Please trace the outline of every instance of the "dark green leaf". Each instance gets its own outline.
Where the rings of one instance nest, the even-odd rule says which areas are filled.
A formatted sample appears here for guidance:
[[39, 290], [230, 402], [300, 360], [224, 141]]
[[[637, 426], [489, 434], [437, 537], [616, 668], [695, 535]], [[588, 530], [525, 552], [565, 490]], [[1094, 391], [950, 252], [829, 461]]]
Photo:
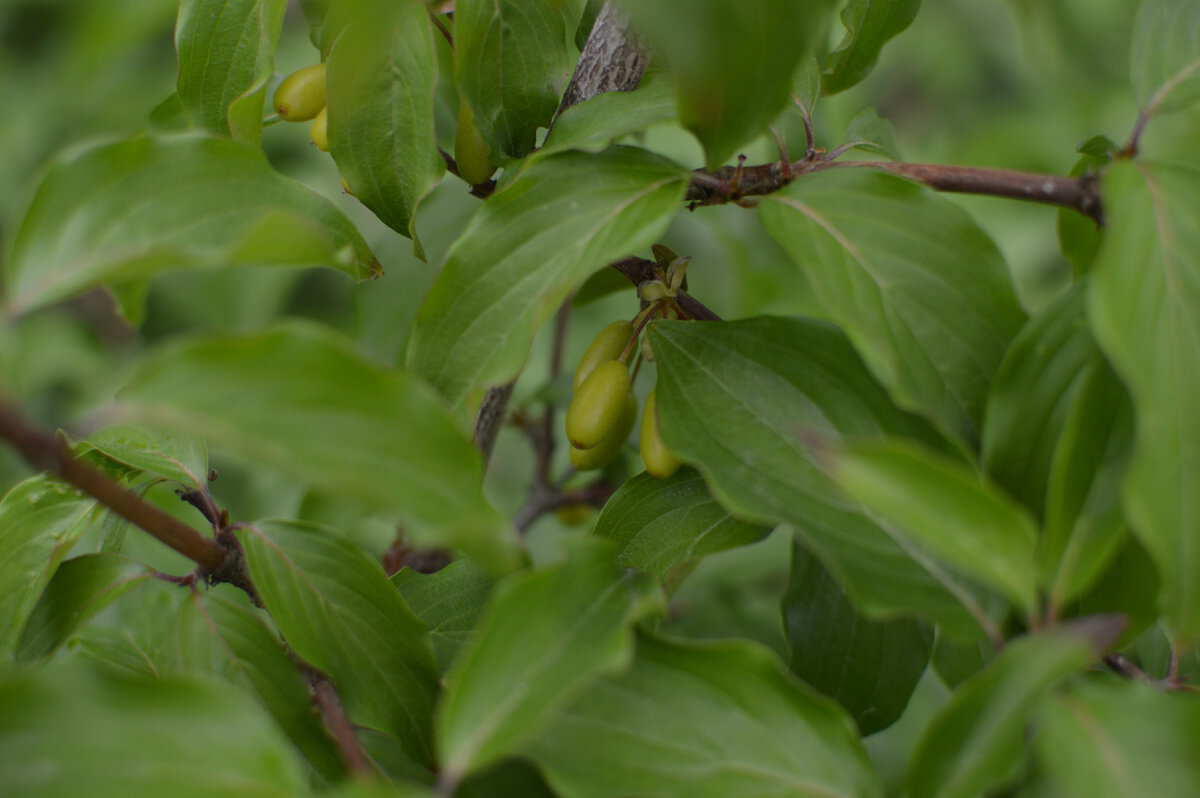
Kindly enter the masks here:
[[675, 101], [668, 74], [656, 69], [647, 72], [636, 90], [629, 92], [606, 92], [569, 108], [556, 120], [544, 146], [539, 152], [544, 154], [569, 149], [600, 151], [622, 136], [639, 131], [674, 118]]
[[935, 647], [932, 660], [938, 676], [947, 687], [953, 689], [988, 665], [995, 656], [995, 647], [985, 638], [967, 642], [957, 641], [944, 635], [939, 635]]
[[261, 614], [212, 593], [202, 595], [192, 592], [184, 602], [178, 623], [179, 655], [183, 665], [203, 673], [215, 673], [245, 687], [250, 695], [256, 696], [317, 772], [331, 783], [345, 777], [346, 767], [333, 740], [313, 706], [311, 683], [307, 674], [302, 674], [293, 658], [284, 650], [277, 632], [267, 625]]
[[419, 764], [432, 764], [430, 723], [438, 676], [427, 628], [414, 616], [373, 557], [332, 530], [296, 522], [265, 521], [240, 531], [251, 576], [264, 602], [289, 644], [303, 659], [330, 675], [354, 723], [388, 733], [398, 739], [408, 757]]
[[1047, 585], [1051, 605], [1059, 605], [1087, 588], [1116, 552], [1125, 537], [1126, 522], [1120, 504], [1120, 488], [1133, 442], [1132, 409], [1129, 394], [1099, 353], [1095, 352], [1080, 378], [1054, 454], [1047, 499], [1046, 513], [1038, 559]]
[[831, 318], [844, 328], [874, 373], [902, 406], [922, 413], [974, 446], [978, 438], [988, 384], [1024, 318], [1002, 257], [987, 235], [956, 205], [925, 188], [896, 177], [863, 169], [840, 169], [810, 175], [763, 201], [760, 211], [766, 228], [784, 247], [806, 275]]
[[342, 175], [357, 197], [392, 229], [413, 239], [415, 253], [423, 260], [424, 254], [415, 232], [415, 216], [419, 202], [435, 185], [446, 165], [438, 154], [434, 132], [434, 97], [437, 78], [437, 61], [426, 4], [413, 0], [350, 0], [332, 5], [324, 31], [331, 41], [327, 67], [328, 131], [331, 152]]
[[1099, 350], [1087, 326], [1085, 314], [1086, 282], [1080, 282], [1029, 320], [1014, 339], [997, 371], [988, 395], [982, 438], [982, 465], [988, 474], [1039, 517], [1043, 516], [1054, 453], [1082, 374]]
[[351, 222], [325, 198], [275, 172], [259, 149], [225, 139], [184, 134], [149, 137], [73, 149], [52, 163], [26, 212], [8, 253], [5, 274], [7, 313], [17, 315], [105, 283], [128, 285], [167, 269], [256, 264], [335, 267], [361, 279], [379, 274], [381, 267]]
[[163, 580], [145, 580], [137, 590], [126, 592], [117, 598], [102, 615], [95, 617], [85, 626], [77, 630], [71, 644], [72, 650], [81, 652], [97, 661], [143, 678], [155, 680], [169, 677], [179, 666], [177, 632], [182, 603], [187, 600], [190, 591]]
[[695, 470], [684, 468], [667, 480], [658, 479], [645, 472], [626, 481], [606, 503], [596, 524], [594, 534], [612, 539], [618, 544], [617, 562], [647, 572], [665, 582], [673, 570], [709, 554], [759, 541], [770, 532], [770, 527], [749, 523], [735, 518], [710, 495], [702, 477]]
[[669, 161], [636, 148], [615, 147], [596, 155], [568, 152], [538, 160], [508, 187], [489, 198], [448, 254], [447, 261], [418, 315], [408, 354], [409, 365], [434, 385], [459, 410], [483, 387], [511, 379], [520, 370], [535, 334], [577, 284], [606, 263], [648, 246], [660, 236], [679, 207], [687, 179], [684, 170]]
[[59, 564], [92, 520], [96, 502], [44, 474], [26, 480], [11, 489], [0, 503], [0, 644], [0, 670], [13, 662], [22, 629]]
[[19, 662], [29, 664], [49, 657], [89, 620], [114, 601], [153, 576], [153, 571], [144, 564], [119, 555], [101, 553], [83, 555], [61, 563], [30, 614], [22, 632], [16, 654]]
[[1169, 165], [1125, 162], [1113, 166], [1103, 186], [1109, 225], [1093, 271], [1088, 315], [1101, 346], [1133, 395], [1138, 439], [1124, 484], [1123, 501], [1131, 526], [1163, 574], [1162, 609], [1179, 642], [1200, 640], [1200, 538], [1196, 533], [1200, 508], [1200, 418], [1193, 406], [1200, 389], [1200, 165], [1193, 163]]
[[443, 544], [461, 547], [488, 568], [501, 573], [520, 564], [520, 544], [509, 524], [481, 495], [482, 466], [479, 454], [426, 385], [411, 376], [367, 362], [342, 336], [312, 324], [292, 323], [253, 335], [219, 335], [180, 342], [145, 362], [107, 415], [203, 436], [214, 445], [238, 455], [269, 464], [331, 492], [367, 501], [374, 506], [402, 513], [429, 528]]
[[950, 459], [896, 439], [827, 450], [822, 455], [831, 477], [844, 491], [913, 545], [957, 571], [962, 572], [1006, 595], [1032, 619], [1037, 617], [1039, 602], [1035, 553], [1038, 537], [1038, 526], [1027, 511], [959, 460]]
[[409, 568], [403, 568], [390, 578], [413, 613], [428, 626], [440, 671], [445, 672], [450, 668], [464, 644], [471, 638], [481, 613], [489, 600], [493, 583], [486, 575], [468, 561], [459, 560], [431, 574], [422, 574]]
[[310, 794], [298, 756], [264, 711], [226, 683], [190, 678], [146, 682], [77, 664], [34, 670], [0, 682], [0, 772], [5, 773], [5, 794], [14, 798], [87, 795], [100, 797], [168, 795], [180, 798], [210, 798], [215, 795], [243, 798], [301, 798]]
[[883, 795], [878, 780], [849, 718], [837, 706], [789, 675], [773, 654], [752, 642], [688, 643], [641, 636], [632, 669], [594, 686], [583, 698], [559, 714], [552, 726], [528, 748], [527, 754], [539, 765], [558, 794], [571, 798], [620, 798], [631, 795], [661, 795], [718, 798], [733, 796], [808, 796], [824, 798]]
[[851, 0], [840, 14], [846, 34], [836, 49], [830, 54], [828, 65], [822, 76], [821, 91], [828, 96], [844, 91], [863, 80], [873, 69], [884, 44], [909, 27], [916, 16], [922, 0]]
[[[1088, 272], [1100, 240], [1101, 229], [1094, 220], [1072, 209], [1061, 208], [1057, 213], [1057, 231], [1061, 251], [1070, 262], [1074, 273], [1077, 277]], [[1112, 154], [1119, 150], [1118, 146], [1105, 136], [1095, 136], [1082, 144], [1078, 149], [1081, 155], [1069, 174], [1075, 177], [1095, 174], [1112, 161]]]
[[705, 149], [707, 167], [717, 168], [766, 128], [789, 101], [793, 76], [818, 32], [823, 31], [825, 18], [834, 4], [829, 0], [811, 0], [801, 3], [784, 0], [742, 0], [736, 4], [721, 0], [662, 0], [652, 3], [626, 1], [622, 4], [637, 27], [668, 60], [676, 83], [679, 121], [696, 135]]
[[208, 454], [203, 439], [179, 433], [164, 433], [133, 424], [118, 424], [92, 434], [85, 440], [82, 450], [93, 447], [108, 457], [126, 464], [133, 468], [177, 482], [189, 488], [201, 488], [207, 486], [209, 473]]
[[283, 23], [287, 0], [181, 0], [174, 39], [179, 58], [177, 93], [190, 127], [202, 129], [256, 145], [261, 135], [265, 93], [274, 69], [274, 52]]
[[1200, 697], [1190, 692], [1165, 693], [1148, 683], [1094, 679], [1080, 682], [1062, 694], [1048, 699], [1041, 708], [1035, 746], [1042, 768], [1050, 775], [1058, 795], [1064, 798], [1144, 798], [1194, 795], [1200, 782]]
[[1200, 100], [1200, 6], [1190, 0], [1145, 0], [1141, 3], [1134, 25], [1130, 57], [1131, 76], [1135, 95], [1143, 113], [1150, 114], [1179, 110]]
[[1024, 756], [1025, 728], [1042, 695], [1059, 681], [1089, 664], [1112, 643], [1123, 623], [1113, 616], [1098, 616], [1034, 633], [1009, 643], [987, 668], [961, 685], [927, 728], [910, 763], [907, 784], [910, 798], [974, 798], [1010, 778]]
[[809, 320], [765, 317], [735, 323], [655, 323], [649, 328], [658, 367], [658, 402], [663, 436], [671, 449], [700, 470], [714, 496], [727, 508], [748, 520], [764, 523], [789, 522], [846, 588], [855, 605], [874, 617], [911, 609], [950, 627], [960, 636], [978, 635], [985, 613], [962, 580], [939, 569], [931, 570], [854, 504], [847, 501], [812, 461], [812, 454], [801, 438], [807, 431], [866, 439], [892, 433], [938, 445], [939, 437], [925, 422], [896, 408], [839, 330], [827, 324]]
[[888, 727], [901, 716], [928, 662], [933, 643], [933, 629], [911, 618], [876, 621], [861, 617], [831, 573], [801, 546], [795, 545], [790, 582], [782, 603], [790, 651], [789, 668], [817, 690], [841, 704], [854, 718], [862, 735], [867, 735]]
[[567, 48], [567, 14], [552, 3], [521, 0], [458, 0], [454, 13], [455, 75], [460, 94], [473, 108], [475, 121], [496, 163], [525, 157], [534, 147], [537, 127], [548, 127], [570, 75], [571, 64]]
[[464, 650], [447, 678], [447, 689], [437, 711], [437, 740], [443, 778], [453, 785], [516, 751], [549, 723], [553, 715], [601, 676], [626, 668], [633, 654], [633, 624], [650, 612], [661, 610], [661, 598], [655, 588], [618, 568], [612, 561], [612, 546], [591, 537], [577, 542], [565, 562], [530, 573], [516, 574], [500, 584], [471, 644]]
[[1159, 620], [1158, 596], [1162, 585], [1154, 563], [1138, 540], [1127, 533], [1121, 533], [1115, 551], [1108, 554], [1104, 570], [1076, 600], [1066, 607], [1064, 614], [1078, 616], [1106, 613], [1121, 613], [1129, 620], [1120, 641], [1122, 645], [1129, 643]]

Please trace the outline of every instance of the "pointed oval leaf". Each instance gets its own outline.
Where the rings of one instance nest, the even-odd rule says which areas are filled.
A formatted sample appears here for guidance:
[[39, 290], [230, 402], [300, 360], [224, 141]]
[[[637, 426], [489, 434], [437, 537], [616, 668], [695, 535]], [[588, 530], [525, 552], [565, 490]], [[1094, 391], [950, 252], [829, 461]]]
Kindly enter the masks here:
[[973, 798], [997, 786], [1010, 776], [1025, 754], [1025, 728], [1041, 697], [1059, 681], [1088, 665], [1113, 642], [1124, 623], [1118, 616], [1095, 616], [1037, 632], [1010, 643], [985, 669], [958, 687], [945, 707], [934, 718], [922, 736], [910, 762], [906, 785], [911, 798]]
[[543, 146], [537, 151], [542, 155], [569, 149], [601, 151], [622, 136], [641, 131], [674, 118], [675, 101], [669, 74], [657, 69], [649, 69], [637, 89], [629, 92], [606, 92], [568, 108], [558, 117]]
[[331, 153], [353, 194], [391, 228], [413, 240], [416, 257], [425, 258], [414, 228], [417, 206], [442, 175], [445, 165], [438, 153], [434, 130], [434, 95], [437, 79], [437, 59], [426, 4], [412, 0], [351, 0], [333, 5], [326, 20], [325, 35], [331, 39], [327, 66], [328, 132]]
[[799, 544], [794, 546], [789, 586], [783, 597], [784, 620], [790, 652], [789, 669], [818, 691], [838, 702], [854, 719], [861, 734], [865, 736], [890, 726], [901, 716], [928, 663], [933, 646], [933, 629], [911, 617], [875, 621], [861, 616], [831, 573]]
[[829, 0], [811, 0], [799, 3], [788, 0], [741, 0], [735, 4], [724, 0], [660, 0], [650, 3], [627, 0], [621, 4], [637, 27], [668, 60], [677, 88], [678, 116], [681, 123], [694, 133], [704, 147], [708, 168], [719, 167], [749, 141], [762, 133], [789, 101], [793, 75], [817, 34], [825, 29], [826, 17], [834, 4]]
[[95, 500], [46, 475], [37, 475], [17, 484], [0, 501], [0, 643], [0, 669], [12, 663], [23, 628], [58, 565], [91, 522], [96, 506]]
[[453, 663], [462, 647], [471, 639], [481, 614], [490, 598], [494, 582], [468, 560], [458, 560], [433, 573], [425, 574], [404, 567], [390, 578], [412, 611], [428, 627], [440, 670], [444, 673]]
[[88, 668], [75, 663], [68, 667], [37, 669], [0, 682], [0, 771], [5, 774], [5, 794], [17, 798], [79, 795], [102, 796], [167, 795], [191, 798], [219, 795], [235, 798], [301, 798], [311, 794], [302, 764], [294, 749], [261, 708], [227, 685], [210, 679], [137, 680], [116, 674], [112, 669]]
[[573, 705], [558, 714], [553, 725], [526, 750], [558, 794], [572, 798], [619, 798], [630, 795], [685, 795], [691, 798], [723, 798], [734, 795], [769, 795], [823, 798], [882, 796], [882, 788], [851, 721], [841, 709], [786, 672], [775, 656], [762, 646], [745, 641], [714, 643], [683, 642], [641, 635], [632, 667], [625, 673], [598, 683]]
[[614, 540], [618, 546], [617, 560], [621, 565], [640, 569], [665, 582], [674, 569], [710, 554], [759, 541], [772, 531], [770, 527], [742, 521], [723, 508], [710, 494], [701, 475], [692, 469], [683, 468], [669, 479], [658, 479], [644, 472], [624, 482], [606, 503], [596, 523], [594, 534]]
[[850, 88], [862, 80], [873, 70], [881, 50], [886, 43], [909, 27], [917, 15], [922, 0], [851, 0], [841, 12], [841, 20], [846, 32], [841, 42], [829, 56], [828, 65], [821, 78], [821, 93], [830, 96]]
[[50, 165], [13, 239], [4, 272], [7, 312], [15, 316], [105, 283], [128, 285], [166, 269], [256, 264], [335, 267], [361, 279], [377, 275], [381, 268], [353, 224], [325, 198], [274, 171], [259, 149], [229, 140], [193, 134], [154, 136], [77, 148], [59, 157]]
[[50, 657], [80, 628], [107, 606], [154, 575], [151, 568], [135, 560], [110, 553], [95, 553], [68, 559], [60, 564], [29, 616], [21, 635], [16, 657], [24, 665]]
[[287, 4], [286, 0], [183, 0], [180, 5], [175, 34], [179, 63], [177, 94], [189, 127], [203, 129], [256, 145], [261, 137], [265, 93], [274, 69], [274, 52], [280, 33]]
[[489, 198], [448, 254], [447, 261], [417, 317], [408, 353], [409, 365], [441, 392], [456, 409], [462, 408], [478, 389], [511, 379], [521, 368], [535, 333], [576, 285], [604, 264], [650, 245], [660, 236], [679, 207], [687, 179], [685, 171], [669, 161], [640, 149], [616, 147], [595, 155], [570, 151], [538, 160], [506, 188]]
[[1143, 0], [1134, 23], [1130, 57], [1131, 76], [1136, 99], [1145, 114], [1162, 113], [1182, 109], [1200, 100], [1200, 6], [1190, 0]]
[[1067, 798], [1141, 798], [1192, 794], [1200, 783], [1200, 697], [1188, 692], [1165, 693], [1153, 685], [1139, 681], [1093, 680], [1079, 682], [1069, 690], [1046, 701], [1039, 712], [1035, 749], [1043, 769], [1048, 773], [1056, 789], [1055, 794]]
[[358, 546], [332, 530], [299, 522], [263, 521], [239, 531], [253, 582], [288, 643], [302, 658], [330, 675], [352, 719], [360, 725], [386, 732], [398, 739], [406, 755], [419, 764], [432, 765], [430, 726], [438, 676], [427, 628], [412, 614], [376, 560]]
[[626, 667], [633, 653], [633, 624], [649, 612], [662, 609], [656, 589], [614, 565], [612, 547], [596, 539], [586, 539], [570, 551], [565, 562], [530, 573], [519, 574], [500, 584], [473, 640], [447, 677], [447, 688], [437, 713], [437, 735], [443, 778], [453, 784], [511, 754], [548, 724], [554, 712], [570, 702], [598, 678]]
[[333, 493], [359, 498], [377, 507], [399, 512], [426, 526], [446, 545], [461, 547], [487, 567], [501, 573], [519, 565], [521, 546], [509, 524], [481, 495], [481, 457], [427, 386], [408, 374], [379, 367], [363, 358], [347, 340], [323, 327], [296, 322], [251, 335], [213, 335], [181, 342], [147, 359], [106, 415], [203, 436], [214, 445], [243, 457], [267, 463]]
[[1126, 162], [1115, 165], [1103, 184], [1109, 225], [1093, 271], [1089, 302], [1089, 318], [1098, 341], [1133, 395], [1138, 438], [1124, 484], [1123, 501], [1131, 525], [1162, 574], [1162, 609], [1180, 644], [1200, 639], [1200, 492], [1200, 417], [1193, 408], [1200, 389], [1200, 163], [1170, 165]]
[[1007, 595], [1031, 619], [1036, 617], [1038, 606], [1038, 585], [1035, 557], [1039, 528], [1027, 511], [964, 464], [895, 438], [824, 451], [821, 456], [832, 478], [844, 491], [917, 547], [957, 571], [963, 572]]
[[461, 96], [471, 104], [475, 123], [497, 162], [526, 157], [534, 147], [537, 128], [548, 126], [558, 106], [560, 97], [570, 76], [571, 64], [567, 48], [568, 7], [565, 3], [529, 2], [525, 0], [459, 0], [454, 8], [455, 77]]
[[203, 439], [190, 435], [158, 431], [134, 424], [117, 424], [90, 435], [78, 450], [81, 454], [91, 448], [101, 451], [105, 456], [126, 464], [145, 473], [156, 475], [172, 480], [190, 488], [201, 488], [208, 484], [209, 468], [207, 448]]
[[977, 443], [989, 383], [1024, 318], [1003, 259], [993, 243], [959, 206], [923, 187], [894, 176], [858, 169], [839, 169], [809, 175], [762, 202], [760, 212], [768, 232], [781, 243], [808, 278], [830, 318], [843, 327], [872, 370], [902, 406], [920, 412], [973, 445]]
[[744, 518], [762, 523], [791, 522], [805, 542], [840, 579], [857, 606], [874, 617], [912, 609], [947, 626], [960, 636], [979, 635], [984, 612], [965, 581], [923, 560], [841, 494], [818, 468], [802, 438], [807, 432], [869, 438], [891, 433], [938, 445], [939, 437], [925, 422], [896, 408], [838, 329], [813, 320], [764, 317], [745, 321], [718, 323], [652, 323], [650, 333], [658, 367], [658, 400], [662, 433], [670, 448], [701, 471], [712, 493], [723, 505]]

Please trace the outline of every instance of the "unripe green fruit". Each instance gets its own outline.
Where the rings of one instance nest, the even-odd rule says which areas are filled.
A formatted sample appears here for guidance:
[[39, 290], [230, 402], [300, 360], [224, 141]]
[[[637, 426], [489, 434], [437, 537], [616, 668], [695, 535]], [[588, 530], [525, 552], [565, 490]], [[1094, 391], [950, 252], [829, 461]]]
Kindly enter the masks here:
[[473, 186], [486, 182], [495, 171], [496, 167], [489, 159], [487, 147], [479, 130], [475, 125], [471, 107], [465, 99], [461, 99], [455, 139], [455, 158], [459, 176]]
[[597, 513], [595, 508], [586, 504], [570, 504], [559, 507], [556, 512], [558, 518], [565, 526], [580, 526], [592, 520]]
[[630, 388], [630, 377], [627, 365], [617, 360], [611, 360], [599, 365], [583, 383], [569, 406], [566, 418], [566, 432], [571, 444], [577, 449], [589, 449], [600, 443], [615, 426], [623, 410], [625, 397]]
[[586, 471], [602, 468], [616, 458], [622, 449], [637, 419], [638, 403], [637, 396], [630, 391], [626, 395], [622, 405], [620, 414], [615, 424], [599, 444], [589, 449], [579, 449], [571, 446], [570, 459], [577, 471]]
[[311, 137], [313, 142], [317, 148], [325, 152], [329, 152], [329, 148], [327, 126], [327, 107], [323, 107], [314, 119], [311, 129]]
[[640, 440], [641, 454], [648, 473], [657, 478], [666, 479], [675, 473], [681, 466], [681, 462], [666, 445], [661, 436], [658, 420], [655, 388], [648, 397], [643, 417]]
[[587, 348], [578, 365], [574, 379], [574, 390], [578, 391], [580, 387], [596, 367], [605, 362], [616, 360], [623, 352], [634, 334], [634, 327], [629, 321], [621, 320], [612, 323], [604, 328]]
[[299, 122], [313, 119], [326, 106], [326, 67], [324, 62], [301, 69], [285, 78], [274, 95], [274, 107], [279, 116], [286, 121]]

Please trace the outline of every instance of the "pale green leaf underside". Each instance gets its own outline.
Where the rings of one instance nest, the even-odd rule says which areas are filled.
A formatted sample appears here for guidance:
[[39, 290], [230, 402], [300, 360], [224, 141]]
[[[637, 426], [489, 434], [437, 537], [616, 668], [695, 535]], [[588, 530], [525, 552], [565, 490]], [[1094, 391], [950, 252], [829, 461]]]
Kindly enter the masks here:
[[1145, 0], [1140, 6], [1134, 25], [1130, 59], [1131, 76], [1136, 98], [1144, 113], [1162, 113], [1182, 109], [1200, 100], [1200, 6], [1192, 0]]

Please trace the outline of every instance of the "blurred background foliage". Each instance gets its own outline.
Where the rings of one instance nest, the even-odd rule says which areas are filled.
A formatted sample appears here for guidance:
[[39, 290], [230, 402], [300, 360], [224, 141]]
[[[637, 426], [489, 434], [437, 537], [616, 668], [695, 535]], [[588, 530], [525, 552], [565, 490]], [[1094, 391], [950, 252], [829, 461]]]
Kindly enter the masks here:
[[[830, 149], [841, 143], [848, 121], [867, 106], [893, 125], [898, 152], [905, 160], [989, 166], [1067, 174], [1077, 160], [1076, 146], [1098, 133], [1124, 141], [1137, 114], [1128, 79], [1128, 39], [1137, 4], [1131, 0], [943, 0], [925, 3], [912, 27], [885, 48], [875, 71], [859, 87], [815, 105], [816, 145]], [[412, 319], [445, 252], [478, 204], [459, 180], [448, 176], [421, 208], [417, 226], [430, 261], [413, 259], [410, 242], [393, 234], [342, 189], [332, 160], [309, 144], [307, 125], [278, 125], [265, 129], [262, 146], [277, 169], [331, 197], [359, 226], [387, 271], [382, 279], [357, 285], [333, 270], [250, 270], [162, 275], [151, 288], [147, 321], [140, 330], [127, 328], [104, 295], [86, 296], [0, 328], [0, 349], [13, 392], [31, 417], [45, 425], [64, 425], [119, 385], [123, 366], [149, 345], [188, 331], [211, 327], [247, 329], [286, 315], [315, 318], [342, 330], [382, 363], [401, 363]], [[150, 111], [175, 89], [174, 0], [0, 0], [0, 219], [0, 238], [9, 243], [42, 164], [60, 148], [95, 137], [128, 137], [148, 128]], [[794, 266], [761, 229], [756, 214], [736, 207], [715, 207], [679, 214], [664, 244], [693, 257], [689, 278], [692, 293], [727, 319], [766, 313], [821, 315]], [[762, 543], [709, 558], [676, 597], [679, 632], [752, 635], [778, 649], [783, 645], [777, 598], [785, 586], [788, 546], [782, 529]], [[1067, 284], [1071, 270], [1058, 250], [1053, 209], [997, 199], [955, 197], [999, 243], [1028, 310], [1042, 306]], [[222, 475], [213, 490], [237, 520], [276, 515], [304, 516], [333, 523], [377, 551], [388, 544], [392, 523], [308, 496], [276, 475], [224, 463], [217, 452], [213, 460]], [[503, 511], [514, 512], [524, 499], [534, 459], [518, 431], [504, 431], [489, 475], [488, 494]], [[575, 309], [564, 362], [573, 364], [600, 325], [637, 310], [631, 289]], [[289, 10], [277, 57], [277, 79], [318, 59], [298, 3]], [[539, 338], [516, 394], [516, 404], [549, 394], [566, 398], [570, 389], [547, 381], [550, 335]], [[694, 168], [704, 162], [697, 142], [676, 126], [662, 126], [638, 136], [636, 141]], [[532, 529], [532, 548], [545, 557], [568, 526], [551, 514]], [[794, 111], [779, 121], [794, 159], [804, 150], [803, 129]], [[0, 483], [7, 487], [30, 472], [6, 450], [0, 450]], [[452, 137], [453, 86], [439, 93], [439, 132]], [[774, 141], [765, 137], [745, 150], [751, 164], [777, 158]], [[169, 567], [171, 555], [131, 534], [130, 543]], [[164, 490], [160, 503], [197, 524], [189, 509]], [[918, 694], [917, 705], [942, 689], [937, 684]], [[829, 40], [840, 40], [841, 28], [834, 24]], [[903, 723], [887, 734], [902, 736]]]

